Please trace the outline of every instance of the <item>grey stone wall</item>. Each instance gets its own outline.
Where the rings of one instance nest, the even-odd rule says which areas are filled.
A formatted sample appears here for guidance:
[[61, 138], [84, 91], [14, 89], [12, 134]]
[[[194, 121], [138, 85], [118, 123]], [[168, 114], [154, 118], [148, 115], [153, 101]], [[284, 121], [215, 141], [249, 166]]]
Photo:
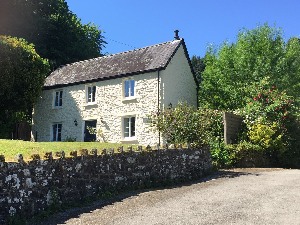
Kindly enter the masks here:
[[208, 147], [202, 149], [158, 150], [134, 152], [133, 151], [110, 154], [103, 152], [99, 154], [94, 150], [92, 155], [86, 154], [86, 151], [82, 151], [82, 155], [78, 157], [75, 152], [72, 158], [64, 158], [64, 154], [58, 159], [36, 160], [26, 163], [21, 161], [18, 163], [8, 163], [4, 162], [3, 157], [0, 161], [0, 224], [5, 224], [7, 220], [11, 216], [18, 216], [22, 218], [29, 218], [47, 209], [52, 206], [58, 206], [66, 203], [79, 202], [88, 198], [95, 198], [101, 196], [106, 193], [121, 192], [125, 190], [140, 189], [140, 188], [160, 186], [164, 184], [175, 183], [199, 178], [210, 171], [211, 167], [211, 159]]

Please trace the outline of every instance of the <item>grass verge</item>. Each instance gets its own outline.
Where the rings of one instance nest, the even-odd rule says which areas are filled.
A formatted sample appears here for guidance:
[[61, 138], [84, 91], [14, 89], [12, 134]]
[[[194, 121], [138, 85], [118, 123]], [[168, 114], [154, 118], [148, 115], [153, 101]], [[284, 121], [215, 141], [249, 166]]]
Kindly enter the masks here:
[[34, 142], [15, 140], [6, 140], [0, 139], [0, 155], [4, 155], [7, 162], [13, 162], [17, 161], [16, 157], [19, 153], [23, 155], [25, 161], [31, 160], [31, 155], [35, 154], [39, 154], [42, 159], [46, 152], [52, 152], [54, 153], [63, 150], [66, 154], [66, 156], [69, 156], [71, 151], [85, 149], [91, 150], [92, 149], [96, 149], [101, 150], [105, 148], [114, 148], [115, 150], [119, 147], [123, 145], [126, 149], [129, 145], [111, 143], [89, 142]]

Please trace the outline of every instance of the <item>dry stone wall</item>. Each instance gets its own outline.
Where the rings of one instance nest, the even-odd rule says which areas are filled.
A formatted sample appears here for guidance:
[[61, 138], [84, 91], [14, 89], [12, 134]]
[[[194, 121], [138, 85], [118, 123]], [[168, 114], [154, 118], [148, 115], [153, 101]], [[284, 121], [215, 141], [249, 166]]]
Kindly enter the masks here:
[[148, 187], [160, 186], [164, 184], [175, 183], [200, 178], [211, 170], [211, 159], [208, 147], [203, 149], [157, 150], [133, 152], [133, 151], [114, 154], [104, 153], [98, 154], [95, 149], [90, 156], [84, 150], [80, 156], [73, 152], [73, 158], [66, 158], [61, 153], [61, 158], [55, 160], [50, 157], [46, 160], [36, 160], [26, 163], [21, 160], [19, 163], [10, 163], [4, 162], [3, 157], [0, 161], [0, 224], [4, 224], [12, 217], [29, 218], [53, 206], [63, 205], [67, 203], [77, 203], [90, 198], [94, 199], [109, 193], [119, 192]]

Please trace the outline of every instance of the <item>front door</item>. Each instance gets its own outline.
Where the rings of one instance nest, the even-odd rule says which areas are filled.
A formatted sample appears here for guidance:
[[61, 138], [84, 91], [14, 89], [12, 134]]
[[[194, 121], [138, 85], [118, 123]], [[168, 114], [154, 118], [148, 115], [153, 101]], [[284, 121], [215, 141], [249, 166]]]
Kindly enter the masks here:
[[97, 120], [93, 120], [89, 121], [85, 121], [84, 136], [84, 142], [87, 142], [96, 141], [96, 135], [97, 131], [96, 130]]

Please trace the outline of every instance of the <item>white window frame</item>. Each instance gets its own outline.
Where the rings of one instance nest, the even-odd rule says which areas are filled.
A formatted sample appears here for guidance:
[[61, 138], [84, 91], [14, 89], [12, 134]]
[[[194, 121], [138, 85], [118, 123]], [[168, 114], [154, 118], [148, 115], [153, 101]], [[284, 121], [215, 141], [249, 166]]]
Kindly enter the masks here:
[[61, 108], [63, 104], [63, 90], [56, 90], [55, 92], [54, 90], [53, 97], [53, 108]]
[[[126, 140], [136, 140], [136, 119], [137, 119], [136, 115], [130, 115], [122, 117], [122, 131], [123, 139]], [[132, 126], [131, 126], [133, 122], [134, 122], [134, 135], [132, 131]], [[128, 132], [126, 132], [126, 130], [128, 127]], [[124, 121], [127, 120], [128, 120], [128, 122]], [[125, 134], [128, 133], [128, 135]], [[133, 120], [134, 117], [134, 121]]]
[[[136, 81], [134, 79], [130, 78], [123, 80], [123, 94], [122, 92], [123, 99], [132, 99], [136, 98]], [[127, 90], [128, 88], [128, 92], [127, 94]], [[128, 95], [128, 96], [125, 95], [129, 94]]]
[[[62, 141], [62, 123], [53, 123], [51, 126], [51, 141], [54, 142], [58, 142]], [[54, 133], [55, 131], [55, 135]]]
[[[97, 89], [96, 85], [87, 85], [86, 88], [86, 103], [89, 104], [96, 104], [96, 97]], [[94, 88], [94, 92], [93, 90]]]

